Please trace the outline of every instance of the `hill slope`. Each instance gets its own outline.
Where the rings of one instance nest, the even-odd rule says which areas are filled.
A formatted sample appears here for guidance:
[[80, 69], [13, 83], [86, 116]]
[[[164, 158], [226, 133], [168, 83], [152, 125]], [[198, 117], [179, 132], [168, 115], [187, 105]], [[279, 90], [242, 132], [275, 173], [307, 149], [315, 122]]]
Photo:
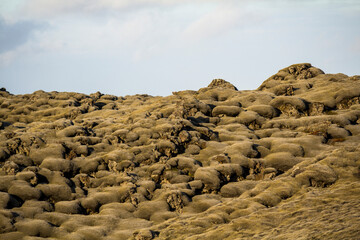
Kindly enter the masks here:
[[1, 89], [0, 98], [0, 239], [35, 239], [39, 237], [57, 239], [271, 239], [360, 239], [360, 76], [349, 77], [343, 74], [327, 74], [309, 64], [295, 64], [280, 71], [265, 81], [257, 90], [239, 91], [232, 84], [220, 79], [213, 80], [209, 86], [195, 91], [182, 91], [166, 97], [139, 95], [120, 97], [98, 93], [90, 94], [36, 91], [32, 94], [13, 95]]

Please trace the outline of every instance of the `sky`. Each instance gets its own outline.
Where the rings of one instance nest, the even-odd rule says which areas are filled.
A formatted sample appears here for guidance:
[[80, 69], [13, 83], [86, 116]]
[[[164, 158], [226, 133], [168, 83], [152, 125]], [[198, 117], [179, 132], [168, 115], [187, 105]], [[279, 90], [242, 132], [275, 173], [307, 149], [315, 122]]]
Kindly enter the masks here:
[[194, 90], [205, 87], [215, 78], [222, 78], [232, 83], [240, 90], [256, 89], [261, 83], [280, 69], [296, 63], [308, 62], [328, 73], [344, 73], [350, 76], [360, 74], [360, 0], [355, 0], [0, 0], [0, 87], [4, 87], [13, 94], [31, 93], [37, 90], [79, 92], [88, 94], [98, 92], [120, 96], [139, 94], [147, 94], [155, 96], [164, 96], [171, 95], [173, 91]]

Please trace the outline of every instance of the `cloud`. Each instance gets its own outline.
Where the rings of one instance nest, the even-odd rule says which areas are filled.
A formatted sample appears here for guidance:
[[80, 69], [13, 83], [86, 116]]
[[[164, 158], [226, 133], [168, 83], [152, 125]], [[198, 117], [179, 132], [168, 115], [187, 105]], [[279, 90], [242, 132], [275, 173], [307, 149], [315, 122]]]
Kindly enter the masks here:
[[[175, 5], [182, 4], [181, 5], [192, 2], [191, 0], [100, 0], [50, 0], [33, 0], [24, 2], [17, 10], [16, 14], [20, 17], [41, 19], [46, 18], [52, 18], [75, 13], [78, 14], [90, 14], [90, 15], [102, 13], [116, 13], [121, 12], [121, 13], [144, 9], [144, 8], [173, 6]], [[206, 2], [203, 0], [196, 0], [193, 2]]]
[[219, 5], [213, 10], [203, 15], [198, 19], [194, 21], [183, 31], [183, 35], [185, 39], [196, 40], [201, 40], [224, 35], [240, 27], [252, 26], [255, 23], [262, 20], [265, 17], [258, 14], [252, 13], [247, 10], [247, 6], [248, 2], [244, 1], [238, 2], [228, 1]]
[[26, 43], [30, 38], [34, 32], [44, 27], [44, 25], [36, 23], [32, 21], [22, 21], [11, 24], [8, 24], [4, 19], [0, 18], [0, 54], [10, 51]]
[[[92, 0], [34, 0], [30, 1], [23, 1], [12, 13], [11, 19], [15, 22], [13, 26], [19, 26], [25, 22], [29, 26], [20, 32], [23, 36], [18, 44], [13, 46], [13, 48], [25, 43], [33, 34], [36, 28], [33, 21], [41, 21], [48, 22], [49, 26], [45, 31], [37, 32], [33, 40], [27, 44], [26, 52], [36, 54], [43, 52], [59, 51], [63, 54], [119, 54], [128, 56], [133, 61], [137, 62], [163, 53], [174, 47], [187, 48], [188, 44], [196, 40], [202, 40], [231, 31], [242, 23], [244, 18], [249, 16], [243, 13], [242, 5], [233, 0], [219, 1], [209, 0]], [[7, 55], [6, 59], [14, 59], [21, 55], [22, 50]], [[7, 39], [6, 42], [10, 44], [11, 40]], [[248, 1], [243, 0], [241, 4]]]
[[214, 36], [220, 34], [225, 31], [236, 25], [240, 17], [237, 11], [233, 9], [226, 9], [218, 9], [203, 16], [198, 20], [194, 22], [186, 29], [185, 28], [184, 34], [189, 37], [201, 38]]

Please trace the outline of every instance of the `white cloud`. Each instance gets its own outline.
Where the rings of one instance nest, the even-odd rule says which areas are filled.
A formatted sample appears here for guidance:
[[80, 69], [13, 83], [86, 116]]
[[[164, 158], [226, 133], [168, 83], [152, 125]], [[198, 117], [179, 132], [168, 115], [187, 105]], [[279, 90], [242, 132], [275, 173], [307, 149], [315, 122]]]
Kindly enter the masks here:
[[239, 13], [236, 9], [224, 8], [217, 8], [216, 11], [208, 13], [195, 22], [192, 23], [184, 32], [185, 36], [189, 38], [201, 38], [214, 36], [226, 31], [237, 24], [240, 18]]
[[47, 19], [72, 14], [81, 14], [90, 15], [102, 13], [106, 14], [111, 13], [117, 13], [119, 12], [124, 13], [151, 7], [163, 7], [181, 5], [189, 3], [193, 4], [197, 2], [200, 3], [208, 4], [208, 2], [217, 2], [214, 0], [192, 0], [194, 1], [188, 0], [50, 0], [33, 0], [25, 2], [17, 8], [19, 9], [13, 13], [20, 18], [43, 19]]
[[12, 50], [21, 45], [27, 42], [35, 32], [44, 29], [44, 25], [31, 21], [22, 21], [14, 23], [9, 23], [0, 17], [0, 53], [3, 53]]
[[[12, 13], [19, 19], [36, 19], [48, 22], [52, 25], [44, 32], [38, 33], [33, 40], [26, 44], [27, 51], [32, 53], [57, 51], [63, 54], [126, 54], [134, 61], [140, 61], [172, 50], [187, 49], [193, 42], [202, 43], [218, 37], [229, 37], [229, 33], [243, 33], [242, 28], [250, 29], [267, 17], [267, 7], [274, 9], [286, 0], [276, 0], [270, 3], [263, 0], [255, 1], [245, 0], [124, 0], [30, 0], [17, 4], [17, 11]], [[6, 59], [13, 59], [21, 55], [8, 53]]]
[[[133, 61], [140, 61], [165, 51], [175, 45], [184, 47], [193, 40], [202, 40], [215, 35], [220, 35], [238, 26], [246, 15], [240, 5], [234, 4], [232, 0], [220, 1], [211, 0], [207, 1], [202, 0], [103, 0], [34, 0], [23, 2], [16, 13], [24, 19], [36, 19], [50, 23], [47, 31], [37, 34], [34, 40], [27, 44], [28, 51], [34, 49], [32, 53], [58, 51], [64, 54], [81, 54], [85, 53], [110, 54], [130, 54]], [[20, 54], [13, 54], [11, 60]], [[109, 13], [119, 11], [115, 14]], [[186, 40], [184, 44], [180, 42]]]
[[224, 35], [240, 27], [252, 26], [255, 22], [262, 21], [263, 17], [259, 14], [256, 14], [252, 12], [248, 11], [247, 7], [248, 1], [235, 2], [231, 1], [227, 1], [206, 14], [202, 15], [200, 18], [193, 22], [184, 30], [183, 35], [184, 38], [191, 41], [196, 40], [202, 40], [210, 38]]
[[14, 61], [19, 58], [23, 57], [28, 54], [33, 52], [33, 47], [31, 43], [28, 42], [15, 48], [0, 54], [0, 67], [4, 67], [8, 66]]

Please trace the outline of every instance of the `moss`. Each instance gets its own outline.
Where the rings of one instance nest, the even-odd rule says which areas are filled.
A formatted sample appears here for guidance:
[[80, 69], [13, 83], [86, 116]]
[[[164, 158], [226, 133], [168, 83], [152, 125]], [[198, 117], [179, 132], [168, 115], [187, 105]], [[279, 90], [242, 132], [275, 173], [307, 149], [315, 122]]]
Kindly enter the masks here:
[[258, 90], [239, 91], [231, 84], [223, 80], [215, 80], [207, 87], [194, 91], [182, 91], [166, 97], [155, 97], [140, 95], [120, 97], [101, 93], [86, 94], [37, 91], [33, 94], [15, 95], [0, 90], [0, 239], [36, 239], [40, 238], [89, 239], [171, 238], [176, 239], [297, 239], [305, 238], [354, 239], [359, 235], [357, 218], [359, 189], [358, 143], [359, 103], [358, 77], [349, 77], [343, 74], [326, 74], [309, 64], [297, 64], [282, 69], [263, 83]]

